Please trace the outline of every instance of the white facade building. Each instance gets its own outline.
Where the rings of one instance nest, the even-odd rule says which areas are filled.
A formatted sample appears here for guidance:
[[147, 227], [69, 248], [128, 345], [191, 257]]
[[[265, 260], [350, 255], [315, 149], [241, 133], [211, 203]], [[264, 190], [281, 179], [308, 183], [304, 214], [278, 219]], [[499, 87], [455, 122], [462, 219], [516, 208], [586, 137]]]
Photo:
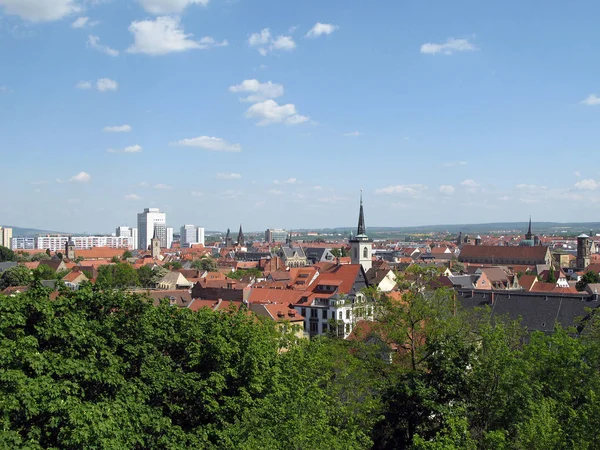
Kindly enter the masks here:
[[167, 247], [167, 238], [166, 215], [165, 213], [161, 213], [158, 208], [145, 208], [143, 212], [138, 214], [137, 224], [138, 232], [138, 248], [141, 250], [147, 250], [156, 230], [157, 237], [161, 240], [161, 247]]
[[11, 240], [11, 250], [29, 250], [36, 249], [36, 239], [33, 237], [13, 237]]
[[172, 227], [167, 227], [166, 230], [166, 248], [171, 248], [173, 240], [174, 231]]
[[133, 240], [133, 249], [137, 249], [138, 247], [138, 229], [136, 228], [125, 226], [120, 226], [116, 228], [116, 236], [119, 237], [131, 237]]
[[[84, 250], [96, 247], [123, 248], [132, 250], [134, 245], [133, 237], [115, 236], [79, 236], [71, 238], [75, 245], [75, 250]], [[44, 250], [49, 250], [53, 252], [64, 252], [69, 238], [68, 236], [41, 236], [36, 239], [35, 249]]]
[[197, 244], [197, 227], [194, 225], [185, 224], [180, 229], [180, 246], [183, 248], [188, 248], [192, 244]]
[[11, 248], [12, 246], [12, 236], [13, 232], [12, 228], [4, 227], [4, 228], [0, 226], [0, 245], [6, 247]]
[[202, 245], [205, 246], [205, 228], [203, 227], [198, 227], [197, 230], [197, 243]]

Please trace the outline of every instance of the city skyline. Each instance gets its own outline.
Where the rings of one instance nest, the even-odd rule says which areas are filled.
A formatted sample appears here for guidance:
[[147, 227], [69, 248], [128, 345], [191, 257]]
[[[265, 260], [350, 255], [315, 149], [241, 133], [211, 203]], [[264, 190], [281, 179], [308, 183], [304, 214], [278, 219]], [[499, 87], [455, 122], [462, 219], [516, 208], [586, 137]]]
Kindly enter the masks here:
[[157, 207], [167, 214], [174, 229], [191, 222], [211, 230], [235, 229], [241, 222], [248, 231], [270, 228], [299, 229], [345, 227], [354, 224], [360, 188], [364, 190], [367, 227], [505, 222], [526, 220], [596, 222], [595, 205], [600, 202], [600, 171], [582, 161], [594, 151], [600, 102], [599, 64], [593, 57], [600, 35], [594, 21], [600, 11], [598, 3], [586, 0], [571, 8], [552, 1], [544, 7], [512, 1], [494, 5], [460, 1], [433, 7], [417, 2], [386, 2], [376, 5], [354, 1], [284, 3], [272, 0], [257, 5], [249, 2], [150, 0], [95, 2], [84, 0], [29, 0], [25, 3], [0, 0], [0, 52], [5, 63], [0, 71], [0, 132], [3, 137], [3, 175], [0, 179], [2, 222], [9, 225], [73, 232], [108, 232], [118, 225], [136, 226], [136, 214], [146, 207]]

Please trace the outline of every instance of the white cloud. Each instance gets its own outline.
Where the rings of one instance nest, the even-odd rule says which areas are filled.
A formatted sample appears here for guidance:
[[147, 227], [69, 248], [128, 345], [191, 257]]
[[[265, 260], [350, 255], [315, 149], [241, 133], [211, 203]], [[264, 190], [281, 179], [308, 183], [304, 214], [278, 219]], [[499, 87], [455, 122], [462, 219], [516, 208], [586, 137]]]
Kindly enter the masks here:
[[323, 190], [322, 186], [317, 185], [313, 187], [313, 191], [314, 190], [320, 191]]
[[283, 195], [284, 193], [283, 191], [275, 189], [270, 189], [268, 192], [268, 194], [273, 195]]
[[522, 183], [516, 185], [516, 188], [521, 190], [534, 191], [546, 191], [548, 187], [539, 185], [527, 184]]
[[71, 25], [72, 28], [83, 28], [87, 25], [89, 21], [89, 17], [87, 17], [83, 16], [85, 17], [80, 17], [75, 20]]
[[311, 38], [315, 38], [324, 35], [330, 35], [340, 27], [332, 24], [325, 24], [318, 22], [309, 30], [305, 37]]
[[596, 96], [596, 94], [590, 94], [587, 98], [581, 101], [580, 103], [585, 105], [592, 106], [600, 105], [600, 97]]
[[142, 152], [143, 149], [142, 146], [135, 144], [137, 145], [128, 146], [126, 147], [122, 150], [108, 149], [109, 154], [110, 153], [137, 153]]
[[193, 34], [186, 34], [180, 24], [179, 17], [162, 16], [155, 19], [157, 20], [149, 20], [135, 21], [130, 24], [129, 29], [134, 38], [134, 43], [126, 51], [130, 53], [141, 53], [154, 56], [167, 54], [173, 52], [181, 52], [193, 49], [207, 49], [209, 48], [228, 45], [227, 41], [217, 42], [214, 38], [207, 36], [200, 39], [199, 41], [193, 40]]
[[98, 79], [95, 86], [97, 90], [101, 92], [110, 91], [114, 91], [118, 90], [118, 83], [115, 81], [111, 79], [107, 78], [100, 78], [102, 79]]
[[450, 195], [454, 194], [455, 190], [455, 189], [453, 186], [449, 185], [440, 185], [439, 190], [440, 193], [446, 195]]
[[92, 35], [88, 35], [87, 45], [92, 48], [100, 51], [110, 56], [115, 57], [119, 55], [119, 51], [111, 48], [107, 45], [103, 45], [99, 43], [100, 39], [98, 36]]
[[427, 186], [420, 184], [411, 184], [407, 185], [402, 185], [390, 186], [376, 190], [376, 194], [399, 194], [416, 195], [427, 189]]
[[280, 35], [274, 38], [267, 27], [258, 33], [251, 34], [248, 40], [249, 46], [257, 49], [261, 55], [265, 56], [270, 52], [279, 50], [284, 51], [292, 51], [297, 46], [291, 36]]
[[84, 90], [88, 89], [92, 89], [92, 83], [88, 81], [80, 81], [76, 86], [76, 88], [80, 89], [84, 89]]
[[158, 15], [163, 14], [180, 14], [188, 5], [199, 4], [203, 6], [207, 6], [210, 0], [138, 0], [144, 9], [149, 13]]
[[249, 93], [250, 95], [241, 99], [242, 101], [251, 102], [260, 102], [269, 99], [273, 99], [282, 96], [284, 92], [284, 87], [280, 84], [273, 83], [270, 81], [262, 83], [255, 79], [248, 79], [250, 80], [245, 80], [240, 84], [229, 87], [229, 91], [233, 93]]
[[204, 196], [204, 193], [199, 191], [191, 191], [191, 196], [196, 197], [200, 197]]
[[149, 183], [145, 181], [143, 181], [139, 183], [139, 186], [142, 187], [148, 187], [149, 185]]
[[584, 179], [575, 183], [574, 188], [580, 190], [596, 190], [600, 187], [600, 183], [592, 179]]
[[469, 179], [462, 181], [460, 184], [463, 186], [470, 188], [476, 188], [480, 186], [480, 184], [471, 179]]
[[142, 199], [139, 195], [135, 194], [128, 194], [124, 196], [124, 199], [127, 200], [137, 201]]
[[172, 186], [166, 184], [160, 183], [155, 185], [154, 184], [153, 188], [161, 190], [168, 190], [172, 189]]
[[236, 179], [241, 179], [241, 174], [237, 173], [225, 173], [221, 172], [216, 174], [216, 178], [219, 179], [229, 180]]
[[196, 147], [211, 151], [230, 152], [240, 152], [242, 149], [240, 144], [229, 144], [226, 140], [216, 137], [200, 136], [195, 138], [183, 139], [173, 144], [176, 145], [191, 147]]
[[290, 125], [300, 124], [309, 120], [309, 118], [305, 116], [299, 115], [296, 111], [295, 105], [291, 104], [280, 105], [273, 100], [270, 99], [263, 102], [257, 103], [251, 106], [246, 113], [246, 117], [258, 120], [257, 125], [262, 126], [277, 123], [284, 123]]
[[80, 172], [69, 179], [70, 182], [85, 183], [89, 182], [91, 180], [91, 176], [86, 172], [82, 171]]
[[82, 8], [77, 0], [0, 0], [0, 6], [4, 8], [4, 12], [9, 15], [16, 15], [25, 20], [36, 22], [40, 22], [60, 20], [64, 17], [73, 13], [79, 12]]
[[450, 167], [463, 166], [468, 164], [468, 162], [466, 161], [450, 161], [452, 162], [447, 162], [442, 165], [446, 167]]
[[344, 136], [349, 137], [357, 137], [362, 135], [362, 133], [358, 131], [354, 131], [352, 132], [344, 133]]
[[133, 131], [131, 126], [126, 124], [127, 125], [113, 126], [108, 126], [103, 128], [103, 131], [106, 132], [118, 133], [123, 132], [129, 132]]
[[449, 38], [443, 43], [426, 43], [421, 46], [420, 53], [434, 55], [440, 53], [446, 55], [451, 55], [456, 52], [473, 51], [478, 50], [476, 46], [475, 46], [466, 39], [461, 39]]
[[297, 179], [295, 178], [290, 178], [284, 181], [274, 180], [274, 182], [273, 183], [277, 185], [280, 184], [295, 184], [297, 183]]

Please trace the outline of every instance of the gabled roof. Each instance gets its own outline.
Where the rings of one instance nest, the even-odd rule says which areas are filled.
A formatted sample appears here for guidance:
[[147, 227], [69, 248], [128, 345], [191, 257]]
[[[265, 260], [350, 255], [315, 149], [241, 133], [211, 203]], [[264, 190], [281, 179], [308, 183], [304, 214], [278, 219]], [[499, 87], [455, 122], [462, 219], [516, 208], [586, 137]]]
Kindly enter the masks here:
[[247, 300], [250, 303], [282, 303], [291, 304], [295, 303], [304, 295], [302, 291], [290, 289], [280, 289], [256, 288], [251, 290]]
[[278, 322], [283, 322], [287, 321], [292, 322], [302, 322], [305, 318], [286, 303], [282, 303], [260, 304], [254, 303], [250, 305], [250, 310], [259, 316], [268, 317]]

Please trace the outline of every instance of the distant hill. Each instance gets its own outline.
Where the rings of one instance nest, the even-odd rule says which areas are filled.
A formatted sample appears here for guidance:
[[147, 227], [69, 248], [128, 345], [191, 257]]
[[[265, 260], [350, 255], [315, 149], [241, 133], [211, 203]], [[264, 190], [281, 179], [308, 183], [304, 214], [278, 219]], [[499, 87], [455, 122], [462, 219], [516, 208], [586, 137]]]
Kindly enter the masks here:
[[[371, 227], [367, 226], [367, 234], [372, 235], [404, 235], [415, 234], [444, 233], [457, 234], [462, 231], [463, 234], [494, 234], [499, 235], [504, 234], [525, 233], [528, 226], [528, 222], [499, 222], [497, 223], [467, 224], [454, 224], [430, 225], [406, 227]], [[540, 234], [571, 235], [585, 233], [600, 233], [600, 222], [567, 223], [551, 222], [532, 222], [532, 229], [534, 234]], [[301, 230], [293, 230], [296, 231], [314, 231], [326, 234], [345, 234], [356, 231], [356, 227], [340, 227], [336, 228]]]
[[9, 225], [1, 225], [4, 227], [12, 228], [14, 237], [34, 237], [39, 235], [54, 234], [73, 234], [75, 233], [60, 232], [48, 230], [44, 230], [31, 228], [27, 228], [17, 227]]

